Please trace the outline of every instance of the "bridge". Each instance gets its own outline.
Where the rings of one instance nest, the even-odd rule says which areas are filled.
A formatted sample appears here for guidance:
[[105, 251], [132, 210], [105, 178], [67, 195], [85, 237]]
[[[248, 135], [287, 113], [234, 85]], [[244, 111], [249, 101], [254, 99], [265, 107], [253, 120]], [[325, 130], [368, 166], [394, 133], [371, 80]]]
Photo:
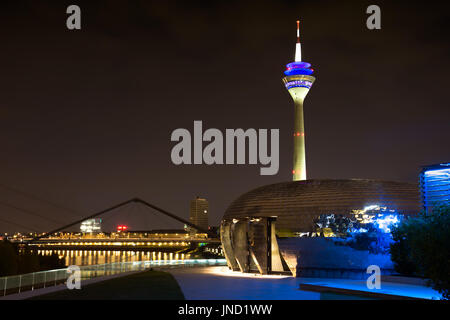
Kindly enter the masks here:
[[34, 248], [53, 250], [137, 250], [135, 251], [146, 250], [169, 251], [195, 248], [197, 245], [210, 244], [220, 245], [221, 241], [217, 238], [207, 238], [203, 239], [191, 238], [117, 238], [104, 237], [106, 238], [72, 238], [68, 239], [60, 238], [45, 238], [30, 242], [29, 245]]
[[[34, 236], [25, 236], [18, 239], [11, 239], [12, 242], [17, 242], [35, 249], [50, 250], [130, 250], [185, 252], [191, 251], [201, 245], [206, 245], [213, 244], [217, 249], [220, 245], [220, 241], [216, 235], [205, 229], [192, 223], [192, 222], [182, 218], [177, 215], [139, 198], [133, 198], [97, 212], [58, 227], [47, 232], [38, 234]], [[199, 232], [194, 236], [186, 232], [171, 232], [166, 230], [162, 230], [158, 233], [147, 231], [133, 231], [117, 233], [113, 232], [107, 233], [85, 233], [63, 232], [69, 228], [80, 224], [84, 221], [100, 217], [105, 217], [118, 209], [126, 207], [131, 204], [139, 204], [151, 210], [149, 212], [155, 211], [170, 219], [181, 223]]]
[[52, 235], [56, 233], [81, 223], [86, 220], [95, 218], [102, 215], [107, 214], [111, 212], [116, 209], [123, 207], [131, 203], [138, 203], [142, 204], [147, 207], [157, 211], [170, 218], [171, 218], [205, 234], [209, 234], [209, 230], [204, 229], [176, 215], [165, 210], [139, 198], [134, 198], [124, 202], [114, 205], [108, 208], [95, 213], [78, 220], [72, 222], [66, 225], [61, 226], [53, 230], [43, 234], [34, 237], [27, 242], [29, 243], [34, 242], [41, 239]]

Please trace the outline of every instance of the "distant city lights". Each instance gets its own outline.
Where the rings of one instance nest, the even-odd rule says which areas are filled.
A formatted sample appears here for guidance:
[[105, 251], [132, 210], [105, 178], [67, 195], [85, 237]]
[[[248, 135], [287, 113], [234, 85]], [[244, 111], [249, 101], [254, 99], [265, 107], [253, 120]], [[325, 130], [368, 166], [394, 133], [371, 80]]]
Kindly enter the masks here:
[[[354, 210], [353, 213], [359, 222], [363, 224], [373, 224], [376, 228], [385, 233], [390, 233], [391, 231], [390, 226], [398, 224], [400, 220], [398, 214], [395, 210], [386, 208], [379, 205], [370, 205], [365, 207], [361, 210]], [[365, 228], [361, 228], [355, 231], [358, 233], [363, 233], [369, 231]]]
[[390, 226], [398, 224], [399, 220], [397, 215], [389, 214], [391, 215], [388, 215], [375, 219], [374, 224], [382, 231], [386, 233], [390, 233], [391, 231]]

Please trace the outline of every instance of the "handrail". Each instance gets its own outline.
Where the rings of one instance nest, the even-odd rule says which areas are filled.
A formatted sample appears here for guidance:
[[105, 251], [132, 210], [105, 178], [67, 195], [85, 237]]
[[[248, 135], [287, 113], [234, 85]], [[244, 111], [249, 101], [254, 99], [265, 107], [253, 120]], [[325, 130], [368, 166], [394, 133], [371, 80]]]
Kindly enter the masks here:
[[[134, 271], [142, 271], [151, 267], [155, 267], [168, 266], [168, 267], [183, 266], [188, 267], [206, 265], [226, 265], [226, 259], [188, 259], [184, 260], [151, 260], [124, 262], [118, 262], [93, 265], [79, 266], [82, 280]], [[11, 276], [0, 277], [0, 296], [31, 290], [37, 289], [64, 283], [71, 274], [67, 272], [68, 268], [56, 269]]]

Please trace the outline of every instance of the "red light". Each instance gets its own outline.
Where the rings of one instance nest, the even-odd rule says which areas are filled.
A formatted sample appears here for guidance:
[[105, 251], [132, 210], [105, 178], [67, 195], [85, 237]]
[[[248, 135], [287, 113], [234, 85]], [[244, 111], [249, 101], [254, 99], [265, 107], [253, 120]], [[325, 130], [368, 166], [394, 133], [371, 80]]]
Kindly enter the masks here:
[[128, 226], [124, 225], [118, 225], [117, 227], [117, 231], [126, 231], [128, 228]]
[[295, 170], [294, 171], [293, 169], [292, 174], [295, 174]]

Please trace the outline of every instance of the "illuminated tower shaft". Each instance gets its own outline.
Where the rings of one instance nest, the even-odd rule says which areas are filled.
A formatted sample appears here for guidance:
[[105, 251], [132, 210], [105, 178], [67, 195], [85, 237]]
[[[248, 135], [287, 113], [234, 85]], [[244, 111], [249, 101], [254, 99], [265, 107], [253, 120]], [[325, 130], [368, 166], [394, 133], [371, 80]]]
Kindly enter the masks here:
[[283, 81], [286, 87], [294, 101], [295, 108], [294, 117], [294, 133], [293, 168], [292, 173], [294, 181], [307, 179], [306, 172], [306, 161], [305, 138], [303, 102], [312, 85], [316, 78], [310, 75], [314, 72], [310, 68], [310, 64], [306, 62], [301, 62], [301, 51], [299, 35], [299, 21], [297, 21], [297, 41], [295, 59], [296, 61], [288, 64]]
[[[302, 180], [307, 180], [306, 171], [306, 158], [304, 120], [303, 102], [303, 98], [294, 98], [298, 95], [295, 93], [291, 93], [292, 98], [293, 96], [295, 106], [294, 117], [294, 135], [293, 162], [293, 181]], [[294, 90], [296, 89], [291, 89], [290, 92]]]
[[305, 138], [304, 119], [303, 102], [315, 78], [309, 75], [293, 75], [282, 78], [285, 85], [294, 101], [294, 130], [293, 167], [292, 173], [293, 177], [293, 181], [302, 180], [307, 180], [306, 171], [306, 159]]

